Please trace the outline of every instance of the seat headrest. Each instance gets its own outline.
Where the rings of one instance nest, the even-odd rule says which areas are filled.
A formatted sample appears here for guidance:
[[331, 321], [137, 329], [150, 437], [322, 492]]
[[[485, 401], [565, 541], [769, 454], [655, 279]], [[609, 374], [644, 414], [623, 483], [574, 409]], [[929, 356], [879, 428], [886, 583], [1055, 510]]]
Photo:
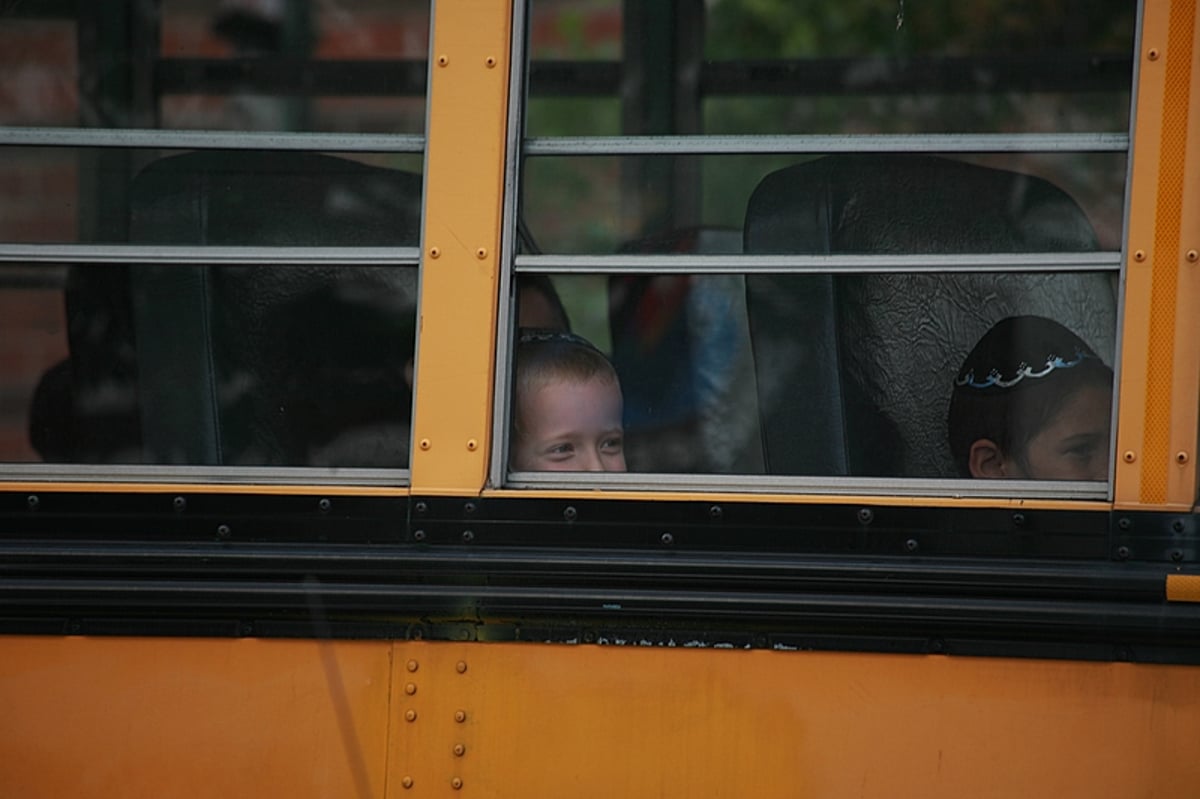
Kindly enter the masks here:
[[905, 154], [848, 154], [831, 156], [777, 170], [764, 178], [752, 194], [748, 206], [744, 235], [746, 253], [916, 253], [920, 254], [1010, 252], [1095, 251], [1098, 241], [1088, 219], [1070, 196], [1046, 180], [1033, 176], [932, 156]]
[[151, 163], [134, 179], [131, 200], [131, 239], [139, 242], [222, 245], [297, 246], [418, 246], [420, 230], [421, 175], [373, 166], [322, 154], [298, 152], [202, 151], [171, 156]]

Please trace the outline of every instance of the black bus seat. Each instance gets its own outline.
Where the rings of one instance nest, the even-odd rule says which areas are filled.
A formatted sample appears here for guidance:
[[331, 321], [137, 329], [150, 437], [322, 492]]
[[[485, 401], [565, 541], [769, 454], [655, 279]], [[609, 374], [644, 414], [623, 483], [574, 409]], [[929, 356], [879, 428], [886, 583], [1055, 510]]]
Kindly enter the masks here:
[[[1100, 273], [1002, 273], [911, 274], [757, 275], [747, 278], [747, 297], [767, 470], [774, 474], [933, 477], [957, 477], [946, 441], [945, 418], [953, 376], [966, 352], [994, 321], [1017, 312], [1052, 316], [1077, 332], [1108, 360], [1114, 348], [1116, 301], [1112, 278]], [[1073, 198], [1043, 179], [929, 155], [832, 155], [767, 174], [749, 200], [744, 233], [745, 252], [763, 254], [1082, 252], [1097, 250], [1097, 235]]]
[[[70, 400], [41, 398], [41, 403], [73, 408], [73, 418], [61, 421], [80, 444], [72, 448], [53, 435], [53, 460], [169, 464], [305, 465], [405, 467], [411, 398], [403, 373], [413, 348], [417, 279], [415, 267], [170, 265], [74, 268], [67, 292]], [[211, 151], [180, 154], [153, 162], [134, 178], [131, 190], [130, 241], [138, 244], [413, 247], [419, 243], [421, 176], [312, 153]], [[111, 422], [94, 411], [100, 394], [124, 398], [119, 404], [141, 421], [125, 425], [138, 439], [116, 442], [94, 427]]]

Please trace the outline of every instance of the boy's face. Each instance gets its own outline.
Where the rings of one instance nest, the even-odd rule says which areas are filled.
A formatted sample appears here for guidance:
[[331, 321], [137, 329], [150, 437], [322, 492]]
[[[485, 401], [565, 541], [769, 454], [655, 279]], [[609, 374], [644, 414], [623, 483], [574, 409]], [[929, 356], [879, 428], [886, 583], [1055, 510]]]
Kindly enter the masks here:
[[1050, 422], [1030, 440], [1015, 474], [1010, 476], [1046, 480], [1107, 480], [1112, 395], [1109, 389], [1098, 386], [1087, 386], [1070, 395]]
[[618, 383], [603, 376], [595, 376], [585, 381], [553, 380], [539, 386], [521, 398], [517, 409], [522, 433], [514, 440], [511, 464], [515, 471], [603, 471], [622, 472], [626, 470], [623, 447], [622, 396]]

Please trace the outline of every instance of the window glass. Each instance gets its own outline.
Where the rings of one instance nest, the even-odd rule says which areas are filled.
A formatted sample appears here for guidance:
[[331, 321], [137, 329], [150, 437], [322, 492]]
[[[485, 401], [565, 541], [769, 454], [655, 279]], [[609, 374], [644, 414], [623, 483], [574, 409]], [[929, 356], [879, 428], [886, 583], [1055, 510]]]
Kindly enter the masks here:
[[0, 460], [68, 463], [395, 468], [407, 467], [416, 294], [416, 267], [308, 266], [239, 267], [141, 264], [122, 266], [84, 264], [64, 266], [5, 266], [0, 271], [5, 373]]
[[176, 153], [127, 149], [10, 147], [0, 149], [0, 184], [13, 187], [0, 198], [12, 211], [0, 217], [0, 241], [31, 243], [144, 243], [189, 245], [358, 246], [418, 246], [421, 193], [420, 156], [415, 154], [330, 154], [244, 150]]
[[987, 0], [882, 3], [871, 0], [808, 3], [720, 1], [707, 5], [704, 46], [706, 99], [704, 121], [707, 133], [1125, 132], [1128, 124], [1136, 2], [1111, 0], [1085, 4], [1073, 1], [1016, 3]]
[[[517, 334], [510, 466], [517, 471], [614, 471], [805, 476], [1107, 480], [1116, 310], [1115, 275], [1107, 272], [906, 274], [898, 273], [518, 275], [516, 283]], [[620, 440], [621, 461], [605, 455]]]
[[[590, 461], [529, 454], [530, 427], [550, 419], [549, 406], [527, 409], [523, 399], [554, 383], [545, 364], [555, 346], [603, 352], [621, 389], [621, 468], [636, 472], [937, 480], [976, 477], [1089, 482], [1088, 496], [1102, 496], [1109, 473], [1115, 343], [1137, 3], [1128, 0], [1015, 4], [985, 0], [951, 3], [685, 1], [676, 5], [532, 0], [514, 280], [515, 326], [509, 471], [616, 470], [601, 430]], [[546, 273], [563, 316], [548, 329], [528, 323], [523, 309]], [[960, 429], [962, 419], [994, 419], [998, 413], [1024, 421], [1001, 429]], [[577, 36], [561, 35], [550, 21], [565, 18]], [[554, 340], [567, 327], [585, 343]], [[576, 397], [563, 406], [581, 412], [587, 399]]]
[[45, 391], [41, 384], [52, 370], [66, 358], [68, 350], [67, 323], [63, 300], [67, 269], [59, 266], [24, 266], [2, 265], [0, 269], [0, 362], [4, 378], [0, 385], [0, 460], [11, 462], [34, 462], [42, 459], [38, 449], [44, 445], [35, 432], [40, 423], [35, 408], [35, 398]]
[[[691, 229], [727, 229], [736, 234], [769, 216], [773, 225], [788, 225], [793, 237], [762, 245], [775, 252], [990, 252], [1046, 250], [1115, 250], [1120, 248], [1126, 160], [1124, 152], [1105, 153], [1015, 153], [931, 155], [892, 153], [874, 155], [859, 153], [815, 157], [767, 155], [657, 156], [548, 156], [529, 158], [525, 164], [523, 220], [534, 246], [543, 253], [585, 254], [652, 252], [656, 243]], [[830, 204], [868, 216], [831, 219], [828, 231], [800, 225], [807, 203], [815, 203], [828, 188]], [[946, 209], [982, 221], [987, 214], [1005, 218], [1015, 234], [984, 234], [987, 223], [955, 230], [957, 239], [938, 232], [938, 218], [947, 226]], [[893, 213], [898, 206], [912, 217], [907, 230], [875, 224]], [[1053, 218], [1043, 215], [1047, 205], [1064, 215], [1062, 235], [1054, 235]], [[1022, 228], [1030, 234], [1024, 243], [1013, 237]], [[1071, 226], [1090, 231], [1076, 236], [1066, 235]], [[848, 235], [829, 241], [827, 235], [839, 231]], [[870, 239], [849, 234], [872, 233]]]
[[429, 27], [429, 2], [369, 0], [325, 3], [242, 0], [164, 0], [160, 2], [82, 3], [71, 17], [39, 17], [39, 3], [8, 3], [0, 13], [0, 125], [177, 128], [213, 130], [423, 133]]
[[[4, 313], [4, 341], [25, 356], [5, 360], [1, 461], [141, 465], [402, 468], [408, 465], [430, 3], [365, 0], [331, 3], [296, 0], [120, 0], [112, 3], [5, 3], [0, 10], [0, 124], [7, 139], [0, 148], [0, 301], [18, 312]], [[143, 245], [115, 264], [113, 247], [66, 249], [57, 245]], [[216, 246], [261, 248], [208, 259], [200, 250]], [[386, 248], [388, 266], [375, 266], [379, 258], [361, 247]], [[33, 264], [25, 262], [30, 245], [48, 245]]]

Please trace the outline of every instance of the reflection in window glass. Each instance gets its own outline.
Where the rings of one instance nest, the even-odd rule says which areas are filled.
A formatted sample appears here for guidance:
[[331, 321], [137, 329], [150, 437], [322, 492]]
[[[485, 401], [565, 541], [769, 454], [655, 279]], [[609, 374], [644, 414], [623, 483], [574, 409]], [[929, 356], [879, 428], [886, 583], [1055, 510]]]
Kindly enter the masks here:
[[164, 7], [162, 53], [170, 67], [162, 105], [162, 127], [245, 130], [301, 130], [341, 132], [423, 133], [430, 3], [411, 0], [399, 3], [364, 0], [337, 3], [183, 2], [175, 0]]
[[[870, 251], [881, 252], [996, 252], [1007, 251], [1120, 249], [1126, 161], [1124, 153], [999, 153], [941, 157], [897, 154], [808, 157], [763, 155], [575, 157], [527, 158], [524, 179], [524, 222], [542, 252], [567, 253], [653, 252], [653, 242], [694, 229], [741, 229], [752, 221], [748, 216], [767, 212], [768, 194], [781, 206], [771, 208], [778, 224], [788, 224], [793, 240], [772, 245], [774, 252]], [[1045, 235], [1025, 243], [1012, 236], [984, 235], [978, 226], [942, 226], [955, 235], [936, 242], [897, 237], [895, 226], [878, 226], [879, 235], [892, 236], [890, 243], [845, 240], [828, 243], [825, 233], [800, 226], [804, 202], [815, 201], [828, 189], [831, 202], [889, 219], [898, 207], [911, 215], [924, 203], [933, 222], [942, 216], [942, 207], [958, 213], [1028, 215], [1017, 227], [1046, 227]], [[1089, 228], [1085, 238], [1054, 240], [1054, 217], [1043, 214], [1046, 203], [1061, 210], [1063, 224]], [[704, 186], [702, 194], [669, 208], [672, 180], [682, 177]], [[845, 232], [869, 230], [864, 219], [843, 226]], [[660, 177], [633, 183], [623, 177], [634, 173]], [[671, 161], [674, 173], [655, 167]], [[938, 236], [926, 226], [923, 234], [928, 240]], [[783, 217], [790, 207], [795, 226]]]
[[62, 4], [6, 3], [0, 11], [0, 125], [165, 128], [236, 130], [423, 133], [430, 15], [428, 0], [346, 0], [336, 3], [236, 0], [165, 0], [160, 3], [128, 3], [117, 9], [94, 3], [71, 4], [74, 10], [63, 12]]
[[709, 91], [705, 111], [706, 133], [923, 133], [946, 132], [1124, 132], [1127, 128], [1136, 3], [1125, 0], [1023, 4], [986, 0], [882, 3], [864, 0], [795, 4], [720, 0], [707, 6], [705, 52]]
[[65, 268], [5, 267], [0, 301], [13, 312], [3, 314], [3, 340], [6, 346], [2, 460], [77, 463], [274, 466], [399, 467], [407, 466], [416, 298], [416, 267], [253, 267], [80, 265]]
[[302, 152], [204, 151], [161, 156], [157, 151], [104, 149], [11, 147], [0, 149], [0, 184], [13, 186], [18, 190], [6, 198], [11, 211], [0, 217], [0, 241], [31, 243], [139, 243], [233, 245], [416, 246], [419, 235], [421, 191], [420, 154], [378, 154], [328, 155]]
[[[839, 134], [1123, 134], [1128, 131], [1136, 2], [1111, 0], [1085, 6], [1072, 2], [1017, 5], [989, 0], [882, 5], [876, 2], [763, 3], [740, 0], [684, 3], [673, 12], [653, 4], [535, 0], [530, 40], [528, 136]], [[538, 245], [549, 253], [613, 253], [641, 239], [692, 227], [740, 227], [751, 191], [767, 173], [807, 157], [802, 155], [654, 156], [606, 156], [593, 153], [586, 156], [528, 156], [523, 166], [522, 214]], [[1057, 152], [1044, 153], [956, 154], [951, 157], [1045, 178], [1074, 197], [1091, 219], [1101, 250], [1119, 248], [1126, 163], [1121, 152]]]
[[40, 452], [48, 447], [44, 437], [45, 417], [56, 413], [44, 399], [64, 373], [63, 362], [67, 355], [67, 328], [63, 304], [63, 287], [67, 270], [56, 266], [7, 266], [0, 267], [0, 368], [4, 377], [0, 384], [0, 462], [27, 462], [41, 460]]
[[[607, 318], [605, 362], [576, 372], [571, 347], [561, 346], [551, 367], [527, 344], [517, 343], [511, 467], [515, 470], [604, 470], [601, 447], [611, 429], [588, 416], [589, 410], [612, 407], [612, 381], [603, 378], [610, 363], [620, 389], [623, 467], [635, 472], [934, 478], [977, 477], [1102, 480], [1107, 478], [1116, 308], [1113, 273], [982, 273], [945, 274], [562, 275], [518, 277], [518, 315], [526, 339], [556, 335], [539, 322], [532, 332], [525, 309], [550, 292], [557, 302], [588, 285], [587, 302], [559, 303], [567, 311], [561, 327], [593, 345], [595, 316]], [[548, 460], [563, 448], [578, 455], [582, 430], [592, 456], [559, 467]], [[530, 457], [531, 440], [544, 444], [542, 461]], [[540, 389], [557, 383], [559, 395]]]

